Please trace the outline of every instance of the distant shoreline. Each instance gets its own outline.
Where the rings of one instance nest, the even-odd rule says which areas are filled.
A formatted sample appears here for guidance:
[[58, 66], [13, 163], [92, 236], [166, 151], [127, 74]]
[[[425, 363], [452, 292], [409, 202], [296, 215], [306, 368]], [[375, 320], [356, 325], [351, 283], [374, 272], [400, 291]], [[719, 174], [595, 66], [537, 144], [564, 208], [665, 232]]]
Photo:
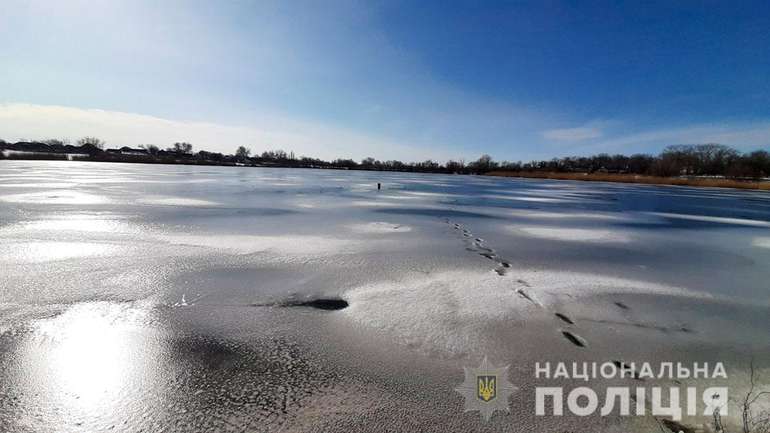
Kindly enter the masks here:
[[708, 177], [665, 177], [629, 174], [603, 173], [592, 173], [530, 172], [493, 171], [483, 174], [488, 176], [529, 178], [542, 179], [588, 181], [641, 184], [703, 187], [714, 187], [770, 191], [770, 181], [739, 180], [722, 178]]
[[94, 146], [49, 145], [35, 142], [26, 143], [0, 143], [0, 160], [60, 160], [181, 165], [280, 168], [302, 168], [416, 173], [487, 175], [487, 176], [589, 181], [660, 185], [725, 188], [770, 191], [770, 179], [762, 178], [711, 176], [658, 176], [647, 174], [638, 174], [602, 168], [596, 171], [551, 171], [544, 167], [537, 169], [513, 170], [497, 169], [488, 161], [486, 167], [467, 165], [458, 170], [428, 161], [424, 164], [401, 164], [397, 166], [358, 164], [351, 160], [324, 161], [319, 159], [287, 157], [284, 152], [281, 158], [239, 157], [201, 151], [195, 154], [168, 150], [159, 150], [152, 154], [146, 149], [123, 148], [103, 150]]
[[[79, 153], [50, 153], [0, 150], [0, 161], [68, 161], [141, 164], [212, 166], [234, 167], [269, 168], [292, 168], [340, 170], [418, 173], [453, 174], [445, 171], [413, 169], [406, 167], [402, 169], [381, 169], [357, 166], [357, 167], [340, 166], [332, 164], [321, 165], [311, 164], [304, 164], [299, 160], [289, 160], [285, 162], [267, 162], [255, 163], [251, 162], [215, 161], [190, 157], [180, 157], [170, 156], [160, 157], [144, 155], [140, 156], [132, 155], [109, 155], [105, 154], [91, 155]], [[472, 174], [470, 173], [456, 173], [460, 174]]]
[[[713, 187], [765, 191], [770, 191], [770, 181], [739, 180], [722, 178], [686, 177], [665, 177], [629, 174], [605, 173], [530, 172], [492, 171], [478, 175], [501, 177], [509, 177], [539, 179], [564, 180], [660, 185], [703, 187]], [[341, 170], [426, 173], [441, 174], [451, 174], [444, 172], [433, 172], [410, 170], [380, 170], [357, 167], [320, 166], [271, 164], [248, 164], [188, 159], [126, 158], [96, 158], [85, 155], [80, 155], [68, 158], [66, 154], [49, 154], [45, 155], [21, 154], [0, 157], [0, 161], [5, 160], [15, 160], [74, 161], [116, 163], [182, 165], [269, 168], [296, 168]]]
[[[349, 159], [341, 159], [330, 161], [304, 157], [298, 158], [281, 151], [276, 157], [242, 156], [228, 155], [203, 151], [195, 153], [156, 149], [154, 153], [142, 148], [133, 149], [127, 147], [104, 150], [96, 146], [49, 145], [45, 143], [33, 142], [7, 143], [0, 141], [0, 160], [39, 160], [105, 162], [157, 164], [244, 167], [304, 168], [395, 172], [452, 173], [437, 163], [429, 165], [423, 163], [401, 164], [397, 166], [379, 166], [359, 164]], [[480, 174], [467, 171], [461, 174]]]

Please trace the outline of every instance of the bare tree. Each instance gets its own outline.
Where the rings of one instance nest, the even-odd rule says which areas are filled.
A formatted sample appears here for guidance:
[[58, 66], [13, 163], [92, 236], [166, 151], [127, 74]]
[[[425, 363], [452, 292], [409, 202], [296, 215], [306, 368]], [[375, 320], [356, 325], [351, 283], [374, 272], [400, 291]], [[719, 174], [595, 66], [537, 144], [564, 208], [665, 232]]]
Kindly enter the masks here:
[[761, 397], [770, 395], [770, 391], [756, 391], [755, 372], [753, 359], [751, 359], [749, 366], [749, 373], [750, 387], [742, 403], [742, 415], [743, 433], [766, 433], [770, 432], [770, 413], [766, 410], [758, 412], [753, 411], [752, 407]]
[[47, 139], [42, 142], [50, 146], [62, 147], [68, 145], [69, 141], [66, 139]]
[[193, 149], [193, 145], [187, 142], [175, 142], [171, 151], [172, 151], [178, 154], [191, 154]]
[[151, 144], [144, 144], [146, 145], [141, 145], [138, 147], [145, 149], [149, 155], [157, 155], [159, 151], [160, 150], [158, 146]]
[[244, 161], [249, 157], [251, 153], [251, 149], [244, 147], [246, 146], [239, 146], [236, 151], [235, 155], [240, 161]]
[[95, 137], [87, 136], [78, 140], [77, 143], [80, 146], [92, 146], [99, 149], [104, 149], [105, 141]]
[[470, 168], [479, 173], [484, 173], [495, 169], [499, 165], [495, 162], [494, 162], [491, 156], [487, 154], [484, 154], [476, 161], [469, 164]]
[[281, 150], [272, 150], [270, 151], [266, 151], [262, 153], [261, 158], [266, 160], [279, 161], [284, 161], [289, 159], [289, 155], [285, 151]]

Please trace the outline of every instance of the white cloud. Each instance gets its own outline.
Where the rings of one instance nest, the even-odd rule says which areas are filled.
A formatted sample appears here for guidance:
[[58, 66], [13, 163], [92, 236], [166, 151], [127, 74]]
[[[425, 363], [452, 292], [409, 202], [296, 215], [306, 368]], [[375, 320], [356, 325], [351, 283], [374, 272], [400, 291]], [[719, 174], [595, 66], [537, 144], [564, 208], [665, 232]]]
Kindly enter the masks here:
[[730, 123], [712, 123], [690, 124], [660, 128], [640, 128], [631, 122], [615, 120], [589, 124], [575, 128], [546, 130], [541, 135], [552, 142], [544, 144], [549, 151], [538, 155], [539, 159], [565, 155], [565, 146], [569, 146], [568, 152], [577, 155], [590, 155], [603, 152], [631, 154], [638, 152], [646, 152], [657, 153], [668, 145], [685, 144], [718, 143], [728, 145], [742, 151], [750, 151], [770, 145], [770, 122], [765, 121]]
[[640, 132], [628, 134], [617, 134], [598, 142], [594, 142], [580, 148], [581, 153], [614, 152], [631, 153], [648, 149], [661, 149], [667, 145], [684, 144], [717, 143], [728, 145], [743, 151], [749, 151], [759, 148], [766, 148], [770, 143], [770, 122], [764, 121], [757, 122], [746, 122], [730, 124], [697, 124], [661, 129], [652, 129]]
[[668, 144], [701, 143], [713, 142], [739, 146], [760, 146], [770, 144], [770, 123], [766, 122], [750, 123], [736, 125], [719, 125], [709, 124], [693, 125], [675, 128], [651, 131], [609, 139], [607, 142], [617, 146], [624, 146], [640, 144], [655, 144], [661, 142], [668, 142]]
[[233, 153], [237, 146], [246, 145], [256, 152], [271, 149], [283, 149], [301, 155], [331, 159], [342, 157], [362, 158], [368, 156], [385, 159], [417, 160], [431, 158], [450, 157], [450, 153], [439, 149], [393, 142], [388, 139], [364, 134], [348, 129], [316, 123], [273, 116], [264, 116], [248, 126], [235, 126], [212, 123], [165, 119], [141, 114], [59, 106], [11, 103], [0, 105], [0, 137], [8, 141], [27, 139], [67, 138], [73, 141], [85, 135], [96, 136], [106, 140], [108, 147], [135, 146], [142, 144], [155, 144], [163, 148], [177, 141], [192, 142], [196, 149]]
[[601, 128], [595, 127], [584, 126], [582, 127], [559, 129], [553, 129], [545, 131], [542, 134], [545, 139], [561, 141], [579, 141], [601, 137], [603, 134]]
[[[460, 158], [473, 159], [476, 153], [491, 152], [502, 143], [508, 143], [515, 152], [512, 156], [494, 154], [496, 158], [549, 158], [567, 153], [587, 155], [603, 152], [656, 152], [670, 144], [715, 142], [730, 145], [744, 151], [768, 146], [770, 142], [770, 122], [731, 124], [697, 124], [665, 129], [651, 129], [624, 134], [624, 123], [610, 121], [592, 122], [576, 128], [548, 129], [540, 133], [543, 141], [540, 154], [532, 155], [524, 148], [517, 148], [515, 141], [526, 134], [526, 129], [491, 129], [491, 135], [471, 149], [458, 143], [451, 148], [433, 144], [443, 143], [441, 129], [452, 131], [457, 119], [452, 117], [453, 122], [439, 122], [442, 127], [433, 134], [412, 138], [404, 134], [399, 139], [325, 123], [283, 116], [261, 114], [241, 120], [241, 125], [197, 121], [175, 120], [135, 113], [61, 106], [18, 103], [0, 103], [0, 138], [10, 141], [67, 138], [73, 141], [85, 135], [97, 136], [107, 141], [108, 147], [133, 146], [151, 144], [166, 147], [177, 141], [189, 141], [198, 149], [232, 154], [237, 146], [244, 145], [256, 152], [273, 149], [292, 151], [296, 154], [326, 159], [345, 158], [361, 159], [370, 156], [383, 160], [392, 159], [415, 161], [430, 159], [441, 161]], [[476, 124], [487, 126], [501, 122], [474, 118], [468, 121], [471, 129]], [[541, 139], [533, 136], [535, 144]]]

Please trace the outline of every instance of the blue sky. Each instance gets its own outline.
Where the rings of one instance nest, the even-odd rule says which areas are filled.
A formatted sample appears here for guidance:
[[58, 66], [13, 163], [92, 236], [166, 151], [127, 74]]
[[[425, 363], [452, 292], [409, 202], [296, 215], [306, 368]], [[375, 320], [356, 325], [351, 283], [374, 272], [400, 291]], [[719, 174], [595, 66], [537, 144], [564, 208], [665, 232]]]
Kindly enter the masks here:
[[256, 151], [279, 148], [325, 158], [345, 157], [413, 160], [458, 158], [473, 159], [486, 152], [501, 160], [525, 160], [577, 154], [655, 152], [672, 143], [720, 142], [745, 150], [770, 147], [770, 2], [594, 2], [296, 1], [224, 2], [198, 1], [5, 1], [0, 21], [0, 137], [8, 140], [99, 135], [113, 145], [152, 143], [164, 146], [186, 139], [197, 147], [230, 153], [241, 143]]

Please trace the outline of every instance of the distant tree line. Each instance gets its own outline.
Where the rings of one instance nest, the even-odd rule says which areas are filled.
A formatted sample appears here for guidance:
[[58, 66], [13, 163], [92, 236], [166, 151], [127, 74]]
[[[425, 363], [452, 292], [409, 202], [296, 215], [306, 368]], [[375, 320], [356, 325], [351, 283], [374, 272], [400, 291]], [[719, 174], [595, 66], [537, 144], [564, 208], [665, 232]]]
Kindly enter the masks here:
[[716, 144], [677, 145], [666, 147], [659, 155], [641, 154], [625, 155], [604, 153], [587, 157], [573, 156], [541, 161], [521, 162], [498, 162], [488, 155], [482, 155], [479, 159], [467, 163], [463, 160], [450, 160], [443, 164], [432, 160], [417, 162], [405, 162], [394, 160], [381, 161], [373, 158], [366, 158], [358, 162], [351, 159], [337, 159], [330, 161], [304, 156], [297, 157], [294, 153], [281, 150], [269, 150], [255, 155], [247, 146], [239, 146], [232, 155], [202, 150], [194, 153], [193, 145], [187, 142], [177, 142], [163, 150], [155, 144], [145, 144], [134, 148], [126, 147], [105, 149], [106, 143], [97, 137], [84, 137], [72, 145], [66, 140], [22, 141], [10, 144], [0, 139], [0, 158], [33, 159], [59, 159], [63, 156], [80, 155], [88, 160], [132, 162], [264, 166], [324, 168], [393, 171], [480, 174], [496, 171], [523, 172], [560, 172], [593, 173], [597, 172], [671, 177], [676, 176], [713, 176], [735, 178], [756, 179], [770, 177], [770, 153], [764, 150], [742, 153], [728, 146]]
[[573, 156], [541, 161], [522, 162], [494, 161], [490, 155], [482, 155], [478, 160], [468, 163], [450, 160], [443, 165], [430, 160], [422, 162], [405, 164], [399, 161], [380, 161], [367, 157], [358, 164], [350, 160], [336, 160], [336, 164], [360, 169], [375, 170], [419, 171], [459, 173], [485, 173], [495, 171], [528, 172], [560, 172], [593, 173], [597, 172], [671, 177], [676, 176], [711, 176], [760, 179], [770, 176], [770, 153], [764, 150], [759, 150], [749, 153], [742, 153], [728, 146], [717, 144], [669, 145], [657, 156], [646, 154], [634, 154], [630, 156], [619, 154], [612, 155], [604, 153], [587, 157]]
[[618, 154], [612, 155], [604, 153], [588, 157], [573, 157], [555, 158], [551, 160], [526, 163], [501, 163], [495, 167], [493, 162], [489, 170], [518, 171], [577, 172], [592, 173], [596, 172], [619, 173], [669, 177], [676, 176], [713, 176], [735, 178], [747, 178], [758, 179], [770, 176], [770, 153], [764, 150], [759, 150], [748, 153], [742, 153], [728, 146], [717, 144], [669, 145], [657, 156], [646, 154], [636, 154], [629, 156]]

